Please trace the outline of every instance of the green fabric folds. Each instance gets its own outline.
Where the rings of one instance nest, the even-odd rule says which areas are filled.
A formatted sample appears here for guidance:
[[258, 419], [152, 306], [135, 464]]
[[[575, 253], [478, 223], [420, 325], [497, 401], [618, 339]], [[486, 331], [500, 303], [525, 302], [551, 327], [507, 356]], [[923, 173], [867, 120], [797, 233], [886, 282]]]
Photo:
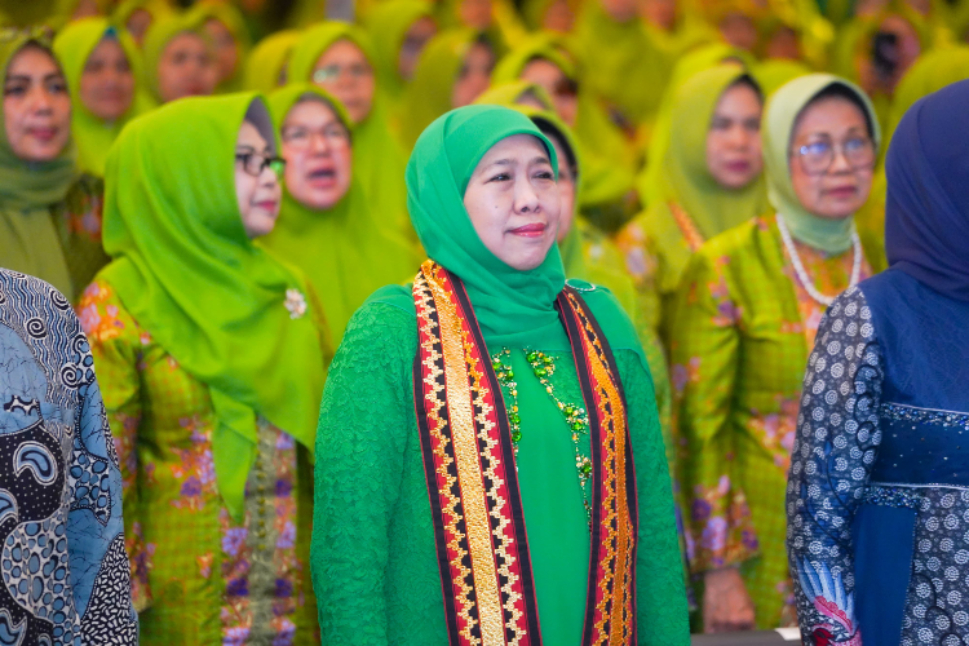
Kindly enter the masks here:
[[[72, 301], [74, 296], [72, 283], [61, 243], [51, 215], [51, 207], [64, 199], [75, 177], [74, 146], [70, 143], [55, 160], [40, 163], [23, 161], [14, 153], [7, 138], [3, 115], [0, 111], [0, 264], [6, 268], [36, 276], [50, 283]], [[45, 41], [31, 35], [22, 35], [0, 45], [0, 69], [4, 70], [4, 84], [6, 80], [6, 71], [16, 54], [29, 43], [50, 51]]]
[[284, 85], [288, 63], [293, 49], [302, 36], [301, 32], [294, 30], [284, 30], [266, 37], [258, 43], [246, 61], [246, 65], [243, 85], [247, 91], [257, 91], [267, 94]]
[[[404, 184], [404, 171], [406, 159], [391, 131], [387, 114], [386, 100], [378, 82], [370, 112], [361, 122], [355, 124], [354, 139], [355, 174], [360, 180], [376, 220], [384, 230], [407, 239], [412, 236], [406, 217], [406, 188]], [[288, 69], [288, 83], [312, 83], [312, 74], [317, 61], [327, 49], [339, 40], [347, 40], [357, 45], [363, 52], [371, 66], [375, 67], [372, 45], [366, 35], [359, 27], [339, 22], [323, 22], [306, 29], [293, 50]]]
[[481, 35], [472, 29], [452, 29], [437, 34], [425, 47], [421, 54], [412, 79], [406, 90], [402, 106], [400, 129], [401, 140], [406, 149], [412, 148], [420, 135], [434, 120], [452, 108], [451, 98], [454, 85], [469, 49]]
[[[356, 174], [358, 163], [354, 139], [354, 178], [347, 194], [337, 205], [327, 211], [316, 211], [302, 205], [286, 191], [277, 227], [261, 243], [279, 257], [297, 266], [304, 272], [320, 298], [334, 340], [338, 342], [350, 317], [376, 289], [390, 283], [399, 283], [410, 279], [417, 271], [421, 260], [408, 245], [385, 232], [378, 226]], [[352, 132], [352, 126], [338, 100], [312, 84], [294, 84], [270, 94], [270, 106], [278, 133], [293, 106], [307, 94], [317, 97], [333, 108]]]
[[933, 51], [921, 56], [901, 80], [897, 87], [889, 114], [888, 127], [884, 137], [883, 149], [887, 150], [895, 129], [907, 110], [920, 99], [941, 89], [950, 84], [969, 78], [969, 47], [962, 45]]
[[706, 143], [711, 122], [719, 100], [727, 89], [746, 75], [746, 71], [734, 64], [722, 64], [694, 75], [680, 86], [673, 98], [671, 128], [677, 136], [673, 137], [662, 163], [664, 189], [661, 198], [662, 202], [674, 201], [686, 211], [706, 240], [761, 213], [766, 206], [763, 178], [759, 178], [742, 188], [734, 190], [724, 189], [708, 171]]
[[[236, 519], [243, 511], [244, 490], [256, 449], [256, 414], [261, 415], [312, 451], [325, 371], [322, 342], [305, 284], [294, 272], [252, 243], [243, 229], [236, 197], [233, 158], [239, 129], [249, 109], [262, 113], [261, 131], [274, 143], [268, 112], [258, 94], [237, 94], [214, 98], [186, 98], [160, 108], [132, 122], [120, 135], [107, 160], [104, 235], [104, 247], [115, 259], [100, 275], [113, 287], [127, 309], [186, 370], [209, 387], [219, 423], [212, 441], [217, 485], [227, 507]], [[293, 305], [302, 298], [310, 306], [301, 316]]]
[[366, 27], [373, 43], [375, 65], [379, 84], [390, 101], [395, 103], [402, 97], [407, 83], [399, 71], [400, 52], [406, 35], [415, 22], [422, 18], [433, 18], [432, 6], [424, 0], [388, 0], [377, 5], [367, 16]]
[[[110, 146], [126, 123], [139, 113], [139, 82], [141, 78], [140, 55], [134, 43], [124, 30], [116, 30], [105, 18], [89, 18], [71, 23], [58, 34], [54, 42], [54, 51], [62, 65], [70, 89], [72, 101], [72, 135], [78, 151], [77, 163], [79, 171], [89, 173], [100, 177], [104, 175], [104, 166]], [[80, 97], [80, 82], [87, 60], [102, 40], [108, 38], [114, 38], [119, 42], [125, 53], [136, 83], [131, 104], [126, 113], [114, 122], [103, 121], [90, 112], [83, 104]]]
[[514, 110], [497, 106], [475, 105], [450, 111], [433, 122], [420, 137], [407, 167], [408, 207], [415, 229], [429, 257], [457, 275], [465, 284], [486, 341], [490, 348], [531, 346], [552, 349], [549, 344], [559, 339], [558, 349], [566, 349], [568, 345], [553, 302], [564, 286], [565, 274], [558, 248], [553, 246], [542, 264], [529, 271], [515, 270], [497, 258], [479, 239], [463, 202], [464, 192], [477, 164], [490, 148], [503, 139], [516, 134], [530, 134], [541, 140], [548, 150], [557, 173], [555, 149], [528, 117]]
[[797, 78], [780, 88], [769, 100], [764, 113], [762, 133], [769, 202], [783, 217], [794, 237], [811, 246], [831, 254], [839, 254], [851, 248], [851, 233], [853, 229], [853, 218], [835, 219], [820, 218], [810, 213], [803, 207], [794, 190], [790, 172], [790, 147], [796, 122], [801, 112], [813, 98], [826, 89], [834, 85], [840, 85], [857, 96], [867, 110], [867, 118], [873, 129], [873, 138], [876, 148], [881, 140], [877, 116], [871, 102], [863, 91], [851, 82], [833, 75], [817, 73]]

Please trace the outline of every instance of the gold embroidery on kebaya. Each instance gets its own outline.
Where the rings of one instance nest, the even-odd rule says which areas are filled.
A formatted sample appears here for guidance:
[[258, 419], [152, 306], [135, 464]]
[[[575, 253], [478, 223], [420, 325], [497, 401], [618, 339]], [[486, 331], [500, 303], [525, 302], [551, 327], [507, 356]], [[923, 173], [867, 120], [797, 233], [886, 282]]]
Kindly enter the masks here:
[[491, 529], [486, 501], [476, 434], [473, 422], [475, 416], [473, 411], [464, 352], [465, 333], [459, 316], [449, 294], [437, 279], [437, 267], [428, 280], [438, 314], [445, 366], [446, 394], [447, 399], [465, 523], [470, 551], [475, 594], [478, 602], [482, 642], [483, 646], [503, 646], [505, 642], [505, 629], [495, 562], [492, 550]]

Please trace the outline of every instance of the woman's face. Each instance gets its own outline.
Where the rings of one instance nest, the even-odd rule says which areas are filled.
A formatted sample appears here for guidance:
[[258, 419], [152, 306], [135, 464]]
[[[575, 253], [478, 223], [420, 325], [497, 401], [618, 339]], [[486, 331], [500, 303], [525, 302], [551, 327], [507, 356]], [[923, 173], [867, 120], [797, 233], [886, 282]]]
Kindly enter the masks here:
[[160, 96], [165, 103], [189, 96], [211, 95], [217, 83], [217, 69], [210, 48], [200, 35], [185, 31], [171, 39], [165, 47], [158, 66], [158, 83]]
[[638, 13], [637, 0], [601, 0], [603, 8], [612, 19], [617, 22], [624, 23], [636, 18]]
[[125, 27], [140, 48], [143, 44], [144, 38], [147, 31], [153, 22], [153, 18], [150, 12], [144, 9], [139, 8], [132, 12], [127, 21]]
[[766, 58], [773, 59], [801, 60], [802, 55], [797, 33], [789, 27], [785, 26], [779, 26], [771, 35], [765, 49]]
[[707, 136], [706, 149], [707, 168], [714, 180], [724, 188], [734, 190], [747, 186], [759, 176], [763, 167], [760, 127], [762, 107], [760, 98], [752, 88], [745, 84], [738, 84], [728, 88], [721, 97], [716, 107]]
[[477, 42], [471, 46], [466, 54], [457, 78], [452, 90], [451, 101], [452, 108], [462, 107], [470, 104], [489, 87], [491, 74], [494, 64], [494, 57], [489, 47], [483, 43]]
[[70, 137], [71, 106], [65, 78], [52, 56], [40, 47], [28, 45], [19, 51], [12, 59], [8, 66], [4, 89], [4, 121], [6, 136], [13, 153], [22, 160], [34, 162], [50, 161], [58, 157], [68, 144]]
[[790, 160], [791, 181], [797, 197], [806, 210], [818, 217], [832, 219], [840, 219], [851, 216], [867, 201], [871, 188], [875, 155], [874, 145], [870, 139], [864, 115], [854, 103], [842, 97], [830, 97], [811, 104], [798, 119], [793, 133]]
[[578, 102], [574, 84], [562, 70], [552, 62], [545, 59], [536, 59], [529, 62], [522, 71], [520, 78], [536, 84], [546, 90], [553, 100], [556, 113], [569, 127], [574, 127], [576, 118]]
[[411, 80], [420, 55], [427, 43], [437, 32], [437, 26], [432, 18], [424, 16], [417, 19], [407, 31], [402, 42], [398, 58], [398, 72], [403, 79]]
[[333, 94], [345, 107], [353, 123], [359, 123], [365, 119], [371, 111], [375, 90], [375, 78], [373, 70], [363, 51], [354, 43], [346, 39], [340, 39], [335, 42], [320, 56], [315, 66], [312, 79], [315, 84]]
[[559, 227], [556, 241], [560, 243], [565, 239], [573, 225], [574, 220], [577, 183], [574, 169], [569, 166], [565, 149], [557, 136], [549, 136], [559, 161], [559, 168], [558, 183], [560, 195], [560, 210]]
[[542, 21], [542, 29], [548, 31], [562, 33], [571, 33], [575, 23], [575, 14], [569, 5], [567, 0], [552, 0], [545, 11]]
[[562, 206], [559, 189], [547, 151], [540, 140], [530, 135], [522, 134], [508, 137], [495, 144], [479, 161], [470, 179], [464, 197], [464, 203], [475, 230], [482, 242], [494, 255], [512, 268], [523, 271], [535, 268], [543, 262], [551, 246], [556, 240]]
[[126, 113], [131, 106], [134, 96], [134, 75], [124, 50], [116, 38], [104, 38], [94, 49], [86, 62], [80, 79], [79, 94], [82, 104], [96, 117], [105, 121], [115, 121]]
[[677, 4], [676, 0], [643, 0], [640, 7], [640, 11], [644, 19], [653, 26], [664, 31], [671, 31], [675, 25], [677, 14]]
[[220, 20], [211, 19], [205, 22], [203, 28], [214, 45], [215, 57], [218, 74], [218, 82], [222, 82], [232, 78], [238, 66], [240, 55], [237, 43], [231, 32]]
[[290, 111], [282, 127], [281, 135], [283, 156], [287, 161], [285, 176], [287, 189], [293, 198], [305, 206], [317, 210], [329, 210], [344, 197], [349, 189], [352, 177], [352, 152], [349, 132], [334, 111], [325, 103], [315, 100], [305, 100], [296, 104]]
[[492, 4], [491, 0], [461, 0], [459, 8], [459, 18], [462, 24], [478, 31], [484, 31], [490, 28], [492, 23]]
[[753, 51], [758, 41], [758, 34], [756, 26], [750, 17], [741, 13], [730, 13], [724, 17], [718, 25], [721, 36], [729, 45], [745, 51]]
[[266, 235], [273, 230], [279, 212], [282, 190], [277, 176], [274, 170], [261, 162], [272, 157], [272, 151], [266, 140], [254, 125], [245, 120], [240, 128], [235, 151], [235, 181], [238, 204], [243, 225], [247, 235], [251, 239]]

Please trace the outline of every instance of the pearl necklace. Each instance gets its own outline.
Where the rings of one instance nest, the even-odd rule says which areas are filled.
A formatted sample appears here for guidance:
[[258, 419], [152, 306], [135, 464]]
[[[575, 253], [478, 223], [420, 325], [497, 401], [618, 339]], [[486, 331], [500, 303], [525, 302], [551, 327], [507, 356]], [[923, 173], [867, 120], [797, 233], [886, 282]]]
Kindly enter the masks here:
[[[789, 255], [798, 280], [810, 297], [817, 302], [825, 306], [830, 306], [838, 296], [827, 296], [819, 292], [804, 267], [791, 236], [790, 232], [782, 215], [778, 213], [775, 218], [783, 241]], [[853, 265], [848, 289], [856, 286], [860, 279], [863, 252], [857, 231], [853, 225], [851, 239], [854, 251]]]

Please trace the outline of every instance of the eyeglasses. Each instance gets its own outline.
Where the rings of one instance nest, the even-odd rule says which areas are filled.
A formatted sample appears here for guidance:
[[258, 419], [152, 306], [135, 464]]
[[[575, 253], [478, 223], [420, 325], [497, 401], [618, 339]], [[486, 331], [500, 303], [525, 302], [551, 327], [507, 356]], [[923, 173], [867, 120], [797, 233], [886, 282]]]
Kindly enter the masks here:
[[365, 63], [355, 63], [347, 66], [336, 64], [329, 65], [315, 70], [312, 77], [313, 82], [317, 84], [321, 84], [336, 80], [340, 76], [345, 73], [352, 79], [359, 80], [370, 77], [373, 73], [372, 68]]
[[853, 170], [861, 170], [873, 167], [875, 160], [875, 146], [871, 139], [864, 137], [852, 137], [838, 145], [826, 138], [795, 148], [793, 154], [799, 158], [803, 171], [809, 175], [821, 175], [827, 172], [833, 164], [838, 154], [842, 155]]
[[266, 168], [270, 168], [278, 178], [282, 178], [285, 168], [286, 160], [279, 157], [270, 157], [253, 152], [236, 152], [235, 157], [236, 161], [240, 161], [244, 171], [248, 174], [256, 177], [260, 176]]
[[321, 138], [329, 145], [338, 145], [347, 143], [350, 138], [350, 133], [344, 126], [334, 123], [317, 130], [303, 127], [294, 127], [284, 129], [281, 135], [283, 142], [294, 149], [306, 149], [310, 147], [315, 136]]

